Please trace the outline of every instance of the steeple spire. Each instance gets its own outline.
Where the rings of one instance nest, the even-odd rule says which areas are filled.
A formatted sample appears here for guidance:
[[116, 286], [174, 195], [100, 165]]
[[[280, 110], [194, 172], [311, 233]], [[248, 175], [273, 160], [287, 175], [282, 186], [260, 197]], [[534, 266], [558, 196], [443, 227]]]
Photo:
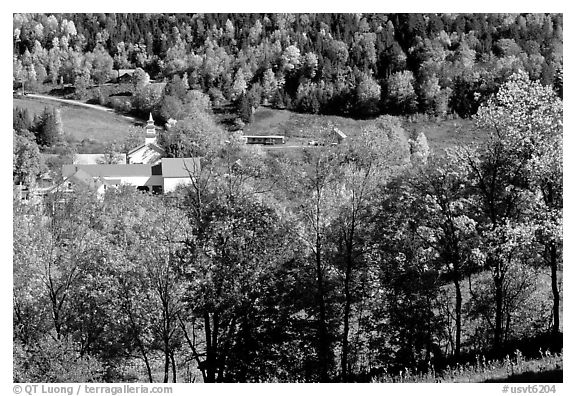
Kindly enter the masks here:
[[156, 144], [156, 128], [154, 124], [154, 121], [152, 117], [152, 114], [150, 113], [148, 121], [147, 120], [145, 139], [145, 144]]

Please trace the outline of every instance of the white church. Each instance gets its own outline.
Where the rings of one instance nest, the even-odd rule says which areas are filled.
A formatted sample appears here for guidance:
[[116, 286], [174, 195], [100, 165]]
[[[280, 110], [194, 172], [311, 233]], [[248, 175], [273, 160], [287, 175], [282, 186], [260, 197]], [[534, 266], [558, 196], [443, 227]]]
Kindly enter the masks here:
[[100, 194], [104, 192], [109, 186], [131, 185], [142, 191], [149, 191], [155, 193], [166, 193], [174, 191], [180, 185], [192, 184], [192, 179], [200, 170], [200, 158], [166, 158], [166, 153], [157, 143], [157, 131], [151, 113], [145, 131], [144, 143], [130, 151], [125, 155], [119, 158], [120, 163], [106, 164], [106, 154], [80, 154], [76, 155], [72, 164], [63, 165], [62, 170], [65, 186], [72, 191], [75, 185], [80, 185], [95, 190]]

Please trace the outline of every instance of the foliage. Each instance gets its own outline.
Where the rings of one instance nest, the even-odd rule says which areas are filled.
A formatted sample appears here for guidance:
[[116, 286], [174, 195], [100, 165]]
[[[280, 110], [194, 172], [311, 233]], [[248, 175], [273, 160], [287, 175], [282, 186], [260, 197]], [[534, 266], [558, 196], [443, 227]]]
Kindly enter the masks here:
[[[138, 192], [132, 186], [108, 187], [102, 196], [76, 186], [73, 195], [60, 185], [38, 204], [14, 200], [13, 231], [13, 307], [14, 379], [22, 381], [168, 381], [241, 382], [284, 381], [367, 381], [458, 380], [462, 375], [482, 381], [491, 364], [510, 371], [523, 365], [519, 352], [514, 363], [469, 360], [474, 354], [501, 357], [519, 341], [536, 345], [531, 336], [549, 337], [561, 349], [562, 240], [562, 104], [551, 87], [544, 87], [525, 73], [514, 74], [480, 109], [475, 120], [491, 133], [479, 146], [457, 147], [446, 152], [430, 152], [425, 135], [407, 132], [401, 118], [385, 115], [361, 122], [338, 144], [333, 127], [345, 125], [336, 117], [323, 117], [313, 125], [305, 115], [283, 128], [305, 129], [320, 142], [298, 150], [267, 149], [244, 144], [240, 133], [227, 135], [214, 120], [209, 97], [189, 86], [195, 72], [187, 75], [174, 76], [162, 92], [148, 84], [136, 96], [143, 106], [178, 118], [158, 139], [170, 157], [201, 157], [201, 169], [191, 170], [189, 184], [165, 196]], [[17, 110], [14, 125], [14, 180], [30, 183], [42, 165], [34, 138], [44, 135], [34, 125], [47, 125], [58, 131], [58, 117], [51, 109], [30, 124], [24, 112]], [[292, 67], [275, 93], [289, 98], [300, 69], [309, 68], [297, 105], [316, 107], [305, 99], [308, 92], [318, 95], [327, 87], [312, 77], [313, 56], [295, 56], [294, 45], [275, 50]], [[344, 63], [371, 53], [370, 18], [360, 18], [350, 53], [342, 40], [326, 50], [337, 74], [343, 72]], [[424, 57], [441, 57], [451, 38], [440, 34], [437, 43], [422, 43], [405, 32], [397, 37]], [[358, 84], [340, 87], [375, 99], [378, 82], [367, 71], [354, 70]], [[474, 34], [467, 35], [454, 62], [463, 69], [473, 68], [476, 60], [469, 55], [479, 47]], [[108, 160], [144, 133], [134, 129], [127, 140], [108, 147]], [[221, 42], [242, 41], [237, 24], [230, 22]], [[391, 78], [417, 85], [420, 76], [390, 69]], [[254, 83], [243, 96], [249, 102], [264, 95]], [[414, 89], [413, 96], [434, 102], [442, 90], [430, 94]], [[272, 22], [285, 26], [301, 16], [287, 15]], [[406, 21], [415, 29], [425, 24], [416, 15]], [[198, 33], [174, 30], [175, 41]], [[240, 73], [259, 75], [247, 63]], [[253, 31], [249, 43], [265, 40]], [[209, 33], [219, 40], [219, 30], [208, 27]], [[29, 123], [36, 135], [25, 132]]]
[[175, 126], [171, 128], [160, 136], [159, 143], [166, 151], [168, 155], [176, 158], [181, 157], [201, 157], [214, 155], [219, 149], [225, 137], [224, 132], [220, 126], [216, 124], [210, 114], [199, 112], [194, 112], [184, 119], [177, 122]]
[[[186, 78], [189, 87], [207, 93], [214, 89], [221, 91], [226, 100], [236, 100], [255, 85], [263, 86], [264, 101], [302, 111], [368, 117], [384, 112], [407, 115], [416, 111], [443, 116], [454, 113], [467, 118], [509, 77], [520, 69], [526, 71], [532, 80], [551, 85], [561, 93], [563, 60], [563, 14], [308, 14], [295, 15], [269, 14], [80, 14], [17, 14], [13, 15], [13, 75], [15, 88], [39, 90], [44, 82], [74, 84], [80, 97], [84, 95], [83, 88], [93, 83], [100, 85], [110, 79], [113, 68], [139, 68], [134, 83], [138, 91], [146, 84], [145, 72], [154, 80]], [[318, 105], [300, 106], [301, 92], [320, 82], [324, 82], [314, 90]], [[363, 92], [385, 105], [381, 108], [375, 105], [351, 106]], [[367, 75], [371, 79], [359, 78], [359, 73]], [[378, 86], [383, 94], [377, 99]]]
[[13, 130], [13, 183], [17, 185], [21, 183], [26, 186], [32, 186], [35, 182], [40, 173], [43, 168], [43, 164], [38, 146], [33, 137], [29, 134], [18, 133]]

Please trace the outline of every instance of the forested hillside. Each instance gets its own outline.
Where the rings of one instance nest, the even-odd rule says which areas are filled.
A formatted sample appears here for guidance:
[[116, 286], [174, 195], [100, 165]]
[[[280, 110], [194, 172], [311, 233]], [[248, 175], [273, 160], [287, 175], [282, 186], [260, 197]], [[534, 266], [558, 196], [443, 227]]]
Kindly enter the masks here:
[[[478, 112], [475, 120], [489, 136], [476, 147], [451, 147], [445, 152], [430, 153], [424, 134], [409, 140], [398, 117], [378, 116], [343, 144], [293, 149], [298, 155], [243, 144], [236, 136], [197, 126], [198, 118], [186, 119], [169, 137], [172, 153], [202, 157], [202, 170], [191, 175], [191, 184], [165, 197], [139, 193], [132, 187], [109, 189], [103, 197], [79, 188], [73, 195], [55, 193], [37, 206], [14, 200], [14, 379], [23, 382], [160, 381], [248, 382], [255, 381], [343, 381], [432, 380], [445, 369], [452, 380], [490, 379], [487, 369], [522, 367], [523, 356], [548, 358], [545, 379], [561, 376], [561, 358], [550, 359], [547, 350], [562, 351], [563, 186], [562, 181], [562, 102], [550, 87], [543, 87], [522, 73], [516, 74]], [[19, 181], [33, 185], [38, 146], [31, 145], [28, 131], [15, 132], [14, 171]], [[58, 119], [48, 112], [42, 122]], [[332, 132], [326, 126], [318, 134]], [[505, 359], [495, 366], [490, 360]]]
[[190, 87], [208, 94], [214, 104], [227, 99], [236, 102], [239, 109], [266, 103], [303, 112], [370, 117], [381, 113], [398, 114], [426, 113], [441, 116], [452, 113], [465, 117], [475, 114], [477, 109], [514, 71], [523, 70], [544, 85], [551, 85], [562, 95], [562, 14], [225, 14], [14, 14], [14, 80], [17, 85], [23, 82], [32, 88], [44, 82], [74, 84], [78, 91], [93, 83], [100, 84], [112, 79], [114, 69], [141, 68], [153, 79], [171, 78], [175, 74], [186, 77]]

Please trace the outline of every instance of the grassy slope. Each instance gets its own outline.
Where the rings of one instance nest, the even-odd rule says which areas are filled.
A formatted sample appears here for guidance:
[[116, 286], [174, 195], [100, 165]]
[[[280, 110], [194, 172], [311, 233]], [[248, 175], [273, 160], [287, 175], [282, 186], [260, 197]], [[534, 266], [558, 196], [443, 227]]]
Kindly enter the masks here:
[[264, 107], [260, 107], [255, 113], [253, 122], [248, 125], [244, 128], [244, 134], [249, 135], [283, 135], [288, 137], [288, 142], [290, 143], [317, 138], [321, 129], [330, 126], [336, 126], [349, 136], [352, 136], [359, 131], [362, 126], [366, 125], [370, 121], [356, 120], [342, 117], [295, 113], [288, 110], [277, 110]]
[[[318, 133], [322, 127], [335, 126], [351, 137], [358, 133], [362, 128], [371, 122], [370, 120], [356, 120], [344, 117], [303, 114], [292, 112], [288, 110], [277, 110], [264, 107], [260, 107], [254, 114], [254, 121], [244, 128], [244, 135], [284, 135], [288, 137], [287, 144], [305, 145], [307, 141], [318, 137]], [[422, 121], [415, 123], [403, 123], [407, 132], [422, 132], [426, 135], [430, 148], [435, 151], [439, 151], [445, 148], [459, 144], [471, 144], [480, 142], [486, 134], [475, 126], [473, 120], [458, 120], [432, 121]]]
[[128, 120], [122, 117], [112, 113], [76, 106], [57, 104], [53, 102], [27, 98], [13, 98], [13, 107], [27, 108], [31, 115], [40, 114], [46, 107], [51, 108], [56, 106], [60, 108], [65, 134], [69, 135], [71, 140], [79, 142], [85, 139], [92, 140], [104, 144], [116, 140], [120, 140], [126, 136], [132, 123]]

